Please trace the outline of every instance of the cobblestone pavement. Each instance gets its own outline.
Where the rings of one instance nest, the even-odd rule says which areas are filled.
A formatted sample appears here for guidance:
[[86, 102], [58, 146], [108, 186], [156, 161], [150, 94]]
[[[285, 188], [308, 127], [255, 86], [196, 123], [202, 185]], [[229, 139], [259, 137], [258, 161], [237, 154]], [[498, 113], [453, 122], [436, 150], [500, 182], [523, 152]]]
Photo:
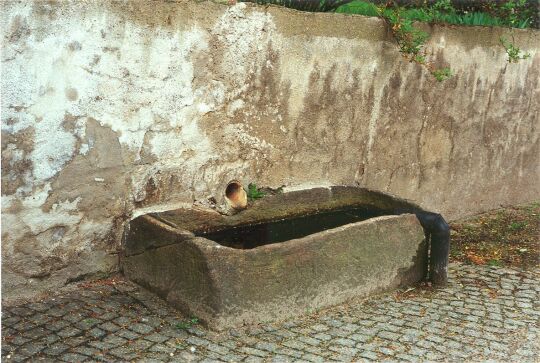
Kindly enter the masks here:
[[395, 292], [323, 311], [283, 323], [231, 330], [220, 334], [208, 331], [196, 325], [190, 326], [189, 322], [154, 296], [130, 283], [122, 280], [83, 285], [76, 291], [35, 302], [4, 308], [2, 320], [2, 358], [4, 362], [25, 360], [72, 361], [308, 361], [314, 362], [379, 360], [394, 361], [481, 361], [485, 360], [527, 362], [540, 361], [540, 269], [528, 272], [484, 266], [451, 265], [449, 287], [436, 290], [421, 286], [409, 291]]

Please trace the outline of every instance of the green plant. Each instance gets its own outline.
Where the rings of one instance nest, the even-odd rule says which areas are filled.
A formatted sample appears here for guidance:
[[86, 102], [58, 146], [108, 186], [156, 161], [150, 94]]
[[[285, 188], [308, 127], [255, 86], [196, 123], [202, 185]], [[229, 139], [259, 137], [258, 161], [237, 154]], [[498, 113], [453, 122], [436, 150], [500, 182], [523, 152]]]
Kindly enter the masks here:
[[432, 75], [434, 76], [437, 81], [441, 82], [451, 77], [453, 74], [450, 68], [446, 67], [438, 69], [432, 71]]
[[178, 342], [178, 338], [177, 340], [176, 347], [179, 350], [184, 350], [188, 348], [188, 344], [185, 342]]
[[385, 18], [390, 25], [394, 36], [397, 42], [401, 52], [414, 58], [420, 53], [424, 44], [429, 37], [429, 34], [414, 27], [411, 20], [402, 16], [401, 8], [396, 8], [395, 10], [385, 11], [381, 11], [382, 16]]
[[[378, 16], [384, 19], [389, 25], [401, 52], [409, 61], [417, 63], [427, 68], [437, 81], [443, 81], [454, 75], [448, 67], [436, 69], [426, 59], [422, 49], [429, 37], [427, 33], [414, 27], [413, 23], [417, 21], [432, 23], [446, 23], [460, 25], [502, 26], [521, 28], [526, 28], [534, 25], [534, 19], [537, 9], [526, 0], [509, 0], [501, 2], [487, 2], [480, 6], [470, 6], [461, 3], [456, 10], [451, 0], [439, 0], [430, 6], [426, 0], [423, 6], [398, 6], [399, 1], [373, 1], [385, 4], [379, 7], [370, 1], [356, 0], [241, 0], [266, 4], [276, 4], [301, 10], [314, 11], [334, 11], [338, 13], [358, 14], [368, 16]], [[513, 63], [530, 57], [529, 53], [522, 54], [521, 50], [513, 44], [501, 39], [509, 57], [508, 62]], [[422, 2], [417, 0], [417, 4]]]
[[[447, 67], [440, 69], [434, 69], [433, 65], [427, 61], [423, 49], [424, 44], [429, 38], [429, 34], [414, 27], [413, 22], [414, 17], [410, 15], [404, 16], [406, 9], [398, 7], [389, 7], [383, 6], [378, 8], [378, 13], [390, 26], [392, 33], [398, 44], [400, 51], [409, 61], [417, 63], [427, 68], [437, 81], [444, 81], [452, 76], [452, 71]], [[422, 17], [425, 19], [433, 19], [434, 15], [439, 13], [443, 10], [452, 8], [448, 0], [441, 0], [432, 7], [428, 9], [430, 11], [419, 12], [415, 17]]]
[[353, 0], [240, 0], [243, 2], [251, 2], [261, 4], [271, 4], [284, 6], [290, 8], [306, 11], [314, 11], [323, 12], [332, 11], [343, 5], [348, 3]]
[[248, 190], [247, 195], [250, 200], [253, 200], [261, 198], [265, 196], [267, 194], [264, 192], [259, 190], [259, 188], [257, 188], [256, 184], [252, 183], [251, 182], [248, 186]]
[[453, 6], [451, 0], [438, 0], [431, 8], [433, 11], [438, 12], [454, 13], [457, 11], [456, 10]]
[[378, 7], [372, 3], [364, 1], [353, 1], [337, 8], [335, 12], [340, 13], [355, 14], [367, 16], [373, 16], [371, 17], [379, 16]]
[[509, 228], [513, 231], [517, 231], [521, 230], [528, 225], [527, 224], [527, 223], [523, 221], [521, 222], [511, 222], [509, 226]]
[[[402, 17], [414, 21], [434, 23], [446, 23], [460, 25], [485, 26], [506, 26], [520, 28], [527, 28], [531, 26], [533, 22], [532, 20], [535, 15], [532, 7], [527, 5], [527, 0], [512, 0], [504, 2], [495, 2], [484, 5], [481, 10], [478, 6], [472, 11], [464, 4], [456, 9], [451, 0], [440, 0], [430, 6], [424, 2], [425, 6], [409, 6], [402, 9]], [[357, 14], [367, 16], [380, 16], [377, 6], [370, 1], [354, 0], [337, 8], [335, 12], [340, 13]], [[394, 8], [397, 7], [389, 1], [387, 8]]]
[[505, 49], [508, 56], [508, 62], [511, 63], [516, 63], [520, 60], [526, 59], [530, 57], [530, 53], [523, 53], [520, 48], [514, 45], [514, 44], [503, 37], [501, 37], [500, 40], [501, 43]]
[[187, 321], [183, 321], [176, 324], [176, 328], [182, 330], [186, 330], [199, 323], [199, 319], [195, 317], [193, 318], [192, 318]]
[[501, 19], [505, 26], [522, 28], [530, 26], [532, 19], [534, 15], [534, 11], [530, 9], [527, 5], [527, 0], [509, 0], [495, 7], [495, 12], [497, 16]]
[[488, 261], [487, 260], [487, 264], [490, 266], [501, 267], [503, 266], [503, 264], [500, 260], [492, 259]]

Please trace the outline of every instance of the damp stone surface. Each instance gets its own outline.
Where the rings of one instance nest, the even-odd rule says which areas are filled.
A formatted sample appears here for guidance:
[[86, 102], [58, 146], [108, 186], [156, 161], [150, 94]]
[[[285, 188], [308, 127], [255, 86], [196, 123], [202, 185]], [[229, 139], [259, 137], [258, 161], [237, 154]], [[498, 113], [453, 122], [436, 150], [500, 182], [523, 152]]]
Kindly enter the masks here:
[[[426, 276], [428, 251], [424, 231], [415, 214], [403, 213], [406, 208], [413, 209], [418, 207], [392, 197], [360, 188], [334, 187], [287, 193], [269, 196], [233, 216], [224, 216], [214, 211], [185, 209], [142, 216], [132, 221], [126, 233], [125, 252], [122, 262], [123, 271], [127, 278], [146, 287], [186, 314], [199, 317], [207, 326], [219, 330], [232, 326], [273, 321], [304, 314], [308, 310], [318, 309], [342, 303], [352, 298], [363, 297], [419, 281]], [[226, 238], [239, 230], [244, 230], [240, 237]], [[218, 242], [208, 238], [215, 236]], [[278, 237], [270, 235], [277, 231]]]
[[[123, 230], [130, 220], [142, 214], [197, 206], [212, 198], [220, 205], [227, 204], [223, 192], [231, 180], [290, 191], [330, 185], [362, 186], [400, 196], [444, 215], [448, 221], [506, 205], [524, 203], [540, 197], [539, 168], [540, 31], [533, 29], [521, 30], [492, 27], [430, 26], [423, 29], [431, 34], [425, 46], [427, 60], [441, 67], [450, 67], [455, 75], [445, 82], [436, 82], [428, 70], [403, 58], [383, 19], [341, 14], [311, 13], [244, 3], [228, 6], [205, 1], [104, 1], [2, 1], [1, 33], [2, 215], [2, 242], [2, 298], [10, 300], [56, 289], [69, 281], [118, 271]], [[511, 65], [499, 38], [511, 39], [529, 58]]]

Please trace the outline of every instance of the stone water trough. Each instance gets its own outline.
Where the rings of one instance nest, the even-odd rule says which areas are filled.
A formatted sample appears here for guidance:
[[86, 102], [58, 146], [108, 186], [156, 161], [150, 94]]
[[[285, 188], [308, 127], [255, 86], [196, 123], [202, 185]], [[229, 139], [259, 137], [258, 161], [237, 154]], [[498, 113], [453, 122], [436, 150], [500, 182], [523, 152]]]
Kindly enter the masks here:
[[429, 276], [436, 283], [445, 283], [448, 257], [448, 237], [443, 230], [441, 243], [441, 232], [429, 227], [434, 218], [446, 225], [439, 215], [427, 212], [409, 202], [380, 193], [360, 188], [335, 186], [270, 195], [254, 202], [246, 209], [234, 215], [222, 215], [211, 209], [182, 209], [144, 215], [132, 220], [126, 230], [122, 263], [123, 272], [130, 279], [158, 294], [174, 306], [190, 316], [196, 316], [208, 326], [218, 330], [234, 326], [282, 319], [344, 302], [352, 298], [365, 296], [391, 289], [412, 284]]

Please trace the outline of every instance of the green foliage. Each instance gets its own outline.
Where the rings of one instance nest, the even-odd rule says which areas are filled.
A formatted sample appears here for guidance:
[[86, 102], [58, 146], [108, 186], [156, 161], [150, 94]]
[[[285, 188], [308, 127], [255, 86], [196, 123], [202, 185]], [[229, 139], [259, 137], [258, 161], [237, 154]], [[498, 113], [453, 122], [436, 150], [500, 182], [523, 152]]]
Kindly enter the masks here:
[[516, 63], [520, 60], [526, 59], [530, 57], [530, 53], [523, 53], [520, 48], [516, 46], [511, 42], [507, 41], [504, 37], [501, 37], [500, 40], [501, 43], [506, 50], [506, 52], [508, 56], [508, 62], [511, 63]]
[[500, 260], [494, 259], [490, 259], [492, 260], [487, 261], [487, 263], [489, 266], [502, 267], [503, 265], [503, 264]]
[[379, 13], [390, 25], [394, 36], [399, 46], [401, 52], [409, 55], [413, 57], [417, 56], [420, 52], [424, 44], [430, 35], [414, 27], [411, 19], [403, 16], [403, 10], [400, 8], [380, 8]]
[[415, 60], [413, 61], [419, 64], [426, 64], [426, 59], [424, 55], [421, 55], [417, 54], [418, 55], [415, 55], [413, 60]]
[[369, 2], [356, 0], [341, 6], [337, 8], [335, 12], [338, 13], [357, 14], [361, 15], [374, 17], [379, 15], [379, 11], [376, 5]]
[[[526, 0], [512, 0], [502, 3], [494, 3], [484, 11], [459, 11], [454, 8], [450, 0], [440, 0], [431, 6], [425, 6], [401, 8], [401, 17], [413, 22], [417, 21], [431, 23], [445, 23], [459, 25], [482, 26], [503, 26], [519, 28], [527, 28], [531, 26], [534, 14], [526, 5]], [[367, 16], [380, 16], [377, 6], [368, 1], [359, 0], [355, 0], [337, 8], [335, 12], [340, 13], [356, 14]], [[386, 9], [396, 9], [396, 6], [387, 6]]]
[[[447, 67], [436, 70], [426, 59], [423, 49], [424, 44], [429, 38], [429, 34], [413, 26], [414, 22], [441, 23], [460, 25], [485, 26], [500, 26], [520, 28], [527, 28], [532, 25], [535, 14], [535, 7], [528, 4], [526, 0], [509, 0], [502, 2], [493, 2], [485, 4], [481, 7], [481, 11], [468, 11], [469, 7], [462, 7], [458, 11], [453, 5], [451, 0], [439, 0], [432, 5], [428, 5], [426, 0], [423, 5], [402, 7], [391, 1], [387, 1], [385, 5], [378, 6], [369, 1], [356, 0], [242, 0], [264, 4], [276, 4], [301, 10], [314, 11], [334, 11], [338, 13], [357, 14], [367, 16], [378, 16], [386, 20], [390, 27], [401, 52], [406, 58], [427, 68], [437, 81], [443, 81], [451, 77], [454, 73]], [[520, 60], [529, 58], [530, 54], [521, 52], [520, 48], [502, 38], [501, 42], [507, 51], [509, 63], [516, 63]], [[261, 198], [259, 190], [247, 194], [252, 199]]]
[[527, 0], [510, 0], [497, 6], [494, 10], [498, 17], [501, 19], [505, 26], [520, 28], [528, 27], [531, 25], [534, 14], [533, 10], [527, 7]]
[[256, 184], [252, 183], [251, 182], [248, 186], [248, 190], [247, 195], [250, 200], [253, 200], [261, 198], [265, 196], [266, 194], [265, 192], [261, 191], [257, 188]]
[[440, 0], [434, 4], [430, 9], [435, 12], [438, 13], [455, 13], [455, 9], [452, 4], [451, 0]]
[[[429, 38], [429, 34], [413, 26], [413, 19], [423, 16], [427, 19], [434, 16], [430, 14], [452, 7], [448, 0], [440, 0], [431, 8], [424, 9], [423, 12], [419, 12], [412, 18], [410, 11], [399, 7], [389, 7], [383, 6], [378, 8], [378, 14], [388, 23], [397, 42], [401, 53], [412, 62], [415, 62], [427, 68], [436, 80], [440, 82], [447, 79], [453, 75], [449, 68], [435, 69], [426, 59], [425, 55], [422, 50], [425, 43]], [[404, 15], [409, 11], [409, 15]]]
[[299, 10], [307, 11], [320, 12], [324, 12], [333, 11], [342, 5], [347, 3], [352, 0], [239, 0], [245, 2], [251, 2], [264, 5], [269, 4], [279, 5]]
[[[427, 33], [414, 27], [414, 21], [433, 23], [447, 23], [461, 25], [504, 26], [523, 28], [530, 27], [532, 20], [532, 16], [528, 10], [526, 0], [510, 0], [500, 4], [494, 4], [488, 10], [492, 13], [478, 12], [457, 11], [452, 4], [451, 0], [440, 0], [431, 6], [411, 7], [406, 8], [393, 5], [376, 6], [368, 1], [355, 0], [339, 7], [335, 12], [342, 13], [357, 14], [382, 17], [388, 23], [397, 42], [401, 53], [411, 61], [428, 68], [436, 80], [440, 82], [449, 78], [454, 74], [448, 67], [436, 69], [427, 61], [422, 49], [429, 37]], [[529, 53], [522, 54], [521, 50], [513, 44], [501, 37], [501, 42], [505, 48], [508, 55], [509, 63], [515, 63], [522, 59], [530, 57]]]
[[195, 318], [192, 318], [187, 321], [183, 321], [176, 324], [176, 328], [182, 330], [186, 330], [199, 323], [199, 319], [194, 317]]
[[510, 230], [514, 231], [518, 231], [523, 229], [527, 226], [527, 222], [523, 221], [519, 222], [512, 222], [509, 226]]
[[446, 67], [439, 69], [437, 69], [432, 71], [432, 75], [434, 76], [437, 81], [441, 82], [451, 77], [452, 77], [453, 74], [450, 68]]

